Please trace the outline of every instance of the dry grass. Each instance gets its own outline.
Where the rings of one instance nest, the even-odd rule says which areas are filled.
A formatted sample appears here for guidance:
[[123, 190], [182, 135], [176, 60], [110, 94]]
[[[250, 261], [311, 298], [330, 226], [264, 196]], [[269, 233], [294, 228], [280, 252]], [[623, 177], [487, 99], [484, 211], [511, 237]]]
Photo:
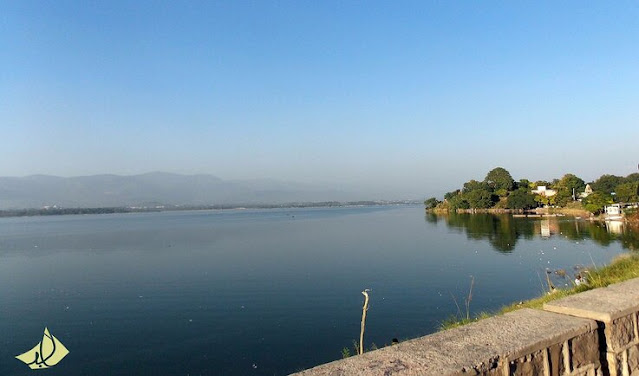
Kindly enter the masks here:
[[564, 207], [560, 208], [554, 208], [550, 211], [553, 213], [559, 213], [567, 215], [576, 216], [580, 216], [586, 218], [590, 217], [591, 213], [584, 209], [582, 203], [578, 201], [570, 202]]
[[639, 210], [635, 209], [634, 210], [630, 210], [626, 211], [626, 219], [631, 225], [635, 226], [639, 226]]

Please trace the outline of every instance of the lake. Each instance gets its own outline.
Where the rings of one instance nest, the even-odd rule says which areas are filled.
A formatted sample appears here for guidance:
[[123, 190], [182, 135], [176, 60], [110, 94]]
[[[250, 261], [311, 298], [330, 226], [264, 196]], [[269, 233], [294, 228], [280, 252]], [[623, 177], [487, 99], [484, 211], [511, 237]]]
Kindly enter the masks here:
[[464, 299], [474, 278], [471, 314], [496, 310], [503, 305], [539, 295], [546, 289], [546, 271], [550, 272], [554, 285], [570, 284], [580, 267], [605, 264], [619, 254], [638, 247], [638, 235], [621, 226], [613, 228], [568, 217], [546, 218], [514, 218], [508, 215], [426, 215], [422, 206], [360, 207], [206, 211], [16, 218], [0, 218], [0, 375], [25, 375], [33, 371], [14, 357], [32, 348], [41, 340], [45, 326], [71, 353], [47, 373], [51, 375], [283, 375], [341, 358], [342, 348], [352, 348], [359, 334], [364, 289], [371, 289], [365, 341], [366, 348], [388, 345], [394, 337], [403, 340], [435, 332], [443, 320], [458, 313], [456, 300], [465, 316]]

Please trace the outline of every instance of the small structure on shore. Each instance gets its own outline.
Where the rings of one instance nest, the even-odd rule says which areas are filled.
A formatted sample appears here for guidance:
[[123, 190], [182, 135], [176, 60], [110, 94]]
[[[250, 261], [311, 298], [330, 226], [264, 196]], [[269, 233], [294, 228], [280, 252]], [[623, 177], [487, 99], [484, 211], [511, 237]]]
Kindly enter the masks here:
[[578, 197], [579, 199], [580, 200], [587, 197], [594, 192], [590, 184], [586, 184], [586, 186], [584, 190], [584, 192], [579, 193]]
[[557, 191], [552, 189], [548, 189], [547, 186], [538, 186], [537, 188], [531, 191], [533, 194], [537, 194], [541, 196], [547, 197], [551, 197], [557, 194]]
[[605, 207], [605, 220], [608, 221], [620, 221], [623, 219], [622, 206], [619, 204], [613, 204]]

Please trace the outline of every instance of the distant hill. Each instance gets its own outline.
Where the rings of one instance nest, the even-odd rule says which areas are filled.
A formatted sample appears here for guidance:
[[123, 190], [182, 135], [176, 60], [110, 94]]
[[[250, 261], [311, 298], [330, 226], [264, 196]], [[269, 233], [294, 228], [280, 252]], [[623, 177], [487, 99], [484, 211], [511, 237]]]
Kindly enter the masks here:
[[129, 206], [237, 204], [282, 203], [316, 201], [341, 201], [361, 199], [352, 193], [319, 188], [308, 185], [264, 179], [248, 180], [223, 180], [212, 175], [185, 175], [157, 172], [129, 176], [109, 175], [101, 175], [74, 177], [61, 177], [42, 175], [35, 175], [24, 177], [0, 177], [0, 209], [40, 208], [45, 206], [74, 207], [106, 207]]

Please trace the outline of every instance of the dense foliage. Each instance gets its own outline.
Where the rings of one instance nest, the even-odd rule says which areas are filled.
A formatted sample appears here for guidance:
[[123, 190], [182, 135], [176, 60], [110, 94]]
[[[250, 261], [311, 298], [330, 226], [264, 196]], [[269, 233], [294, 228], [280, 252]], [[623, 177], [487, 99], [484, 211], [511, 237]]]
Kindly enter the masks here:
[[[576, 175], [569, 173], [560, 178], [549, 181], [540, 180], [533, 182], [527, 179], [515, 181], [507, 170], [502, 167], [496, 167], [487, 173], [483, 181], [471, 180], [463, 184], [462, 188], [446, 193], [443, 201], [439, 201], [435, 198], [431, 198], [425, 201], [425, 205], [429, 209], [435, 208], [448, 210], [502, 208], [521, 210], [526, 210], [542, 206], [564, 207], [575, 201], [582, 201], [584, 208], [593, 213], [601, 213], [605, 206], [615, 202], [639, 202], [639, 173], [634, 173], [625, 177], [605, 174], [593, 182], [589, 183], [593, 193], [588, 196], [583, 194], [587, 183]], [[547, 191], [543, 192], [534, 190], [544, 185]]]
[[512, 209], [531, 209], [537, 207], [537, 201], [535, 201], [534, 196], [525, 189], [518, 189], [510, 194], [507, 199], [507, 208]]
[[424, 204], [427, 209], [433, 209], [441, 202], [434, 197], [432, 197], [424, 201]]
[[583, 199], [584, 208], [589, 211], [593, 213], [597, 213], [602, 211], [604, 207], [608, 205], [613, 203], [613, 197], [608, 193], [600, 191], [595, 191], [594, 193]]
[[514, 181], [510, 173], [505, 169], [501, 167], [497, 167], [490, 171], [486, 176], [484, 182], [491, 188], [495, 191], [511, 191], [514, 185]]

